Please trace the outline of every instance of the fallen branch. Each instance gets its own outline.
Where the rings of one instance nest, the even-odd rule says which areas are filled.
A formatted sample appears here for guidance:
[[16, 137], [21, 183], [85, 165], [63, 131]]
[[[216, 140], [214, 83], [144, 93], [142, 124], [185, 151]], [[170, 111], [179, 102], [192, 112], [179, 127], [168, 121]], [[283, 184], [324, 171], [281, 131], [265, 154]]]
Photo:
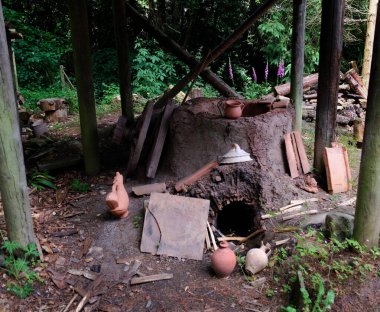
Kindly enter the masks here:
[[256, 236], [261, 233], [265, 232], [267, 230], [263, 229], [259, 229], [257, 230], [246, 237], [244, 239], [240, 240], [240, 244], [241, 244]]
[[75, 311], [76, 312], [80, 312], [84, 306], [88, 301], [92, 295], [94, 290], [99, 286], [103, 279], [103, 275], [99, 275], [93, 282], [91, 282], [86, 291], [85, 295], [79, 303]]

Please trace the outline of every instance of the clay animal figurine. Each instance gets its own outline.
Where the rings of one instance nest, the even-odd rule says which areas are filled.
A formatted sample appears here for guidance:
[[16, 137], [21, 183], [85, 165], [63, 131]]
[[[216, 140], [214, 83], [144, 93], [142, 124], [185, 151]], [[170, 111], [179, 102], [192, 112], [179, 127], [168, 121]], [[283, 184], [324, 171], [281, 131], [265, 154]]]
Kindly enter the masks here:
[[117, 171], [113, 181], [112, 191], [106, 195], [106, 201], [107, 205], [109, 208], [111, 213], [116, 216], [121, 218], [125, 218], [128, 216], [129, 212], [128, 213], [129, 199], [128, 194], [124, 186], [123, 181], [123, 176]]
[[249, 250], [246, 256], [245, 263], [245, 270], [253, 275], [259, 272], [265, 268], [268, 264], [268, 256], [270, 255], [271, 251], [270, 246], [266, 245], [262, 243], [260, 248], [254, 248]]

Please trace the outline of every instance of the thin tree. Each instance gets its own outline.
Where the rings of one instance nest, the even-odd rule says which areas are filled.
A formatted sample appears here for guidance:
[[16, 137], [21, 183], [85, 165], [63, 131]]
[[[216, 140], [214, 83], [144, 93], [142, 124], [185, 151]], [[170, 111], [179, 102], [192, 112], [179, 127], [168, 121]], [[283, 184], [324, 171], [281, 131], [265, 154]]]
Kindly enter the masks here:
[[124, 0], [113, 0], [112, 3], [113, 9], [115, 36], [118, 55], [119, 69], [120, 91], [122, 115], [126, 117], [129, 124], [134, 122], [133, 105], [132, 89], [131, 78], [131, 68], [129, 47], [128, 28], [126, 14], [126, 8]]
[[86, 174], [93, 175], [99, 172], [100, 166], [99, 156], [98, 137], [93, 83], [92, 66], [89, 33], [88, 25], [87, 4], [87, 0], [70, 0], [68, 3], [71, 28], [72, 42], [73, 48], [75, 73], [77, 84], [77, 90], [79, 106], [80, 123], [85, 167]]
[[371, 68], [372, 55], [374, 40], [374, 36], [377, 12], [378, 0], [370, 0], [369, 5], [367, 23], [367, 28], [365, 45], [364, 52], [362, 72], [363, 81], [366, 87], [368, 87], [369, 83], [370, 74]]
[[[380, 224], [380, 126], [379, 128], [380, 120], [380, 21], [379, 18], [376, 22], [374, 45], [368, 96], [364, 138], [361, 161], [355, 218], [354, 231], [354, 237], [359, 243], [364, 244], [370, 247], [377, 246], [379, 242]], [[376, 13], [379, 14], [380, 7]]]
[[36, 239], [34, 233], [27, 187], [26, 177], [19, 125], [18, 121], [16, 100], [14, 92], [13, 82], [3, 16], [1, 1], [0, 2], [0, 187], [8, 236], [10, 240], [19, 242], [21, 245], [25, 246], [30, 243], [36, 243]]
[[292, 49], [292, 57], [291, 80], [291, 95], [295, 109], [296, 113], [294, 126], [294, 130], [301, 130], [302, 126], [302, 117], [303, 95], [303, 86], [304, 64], [305, 36], [306, 5], [306, 0], [293, 0], [293, 26]]

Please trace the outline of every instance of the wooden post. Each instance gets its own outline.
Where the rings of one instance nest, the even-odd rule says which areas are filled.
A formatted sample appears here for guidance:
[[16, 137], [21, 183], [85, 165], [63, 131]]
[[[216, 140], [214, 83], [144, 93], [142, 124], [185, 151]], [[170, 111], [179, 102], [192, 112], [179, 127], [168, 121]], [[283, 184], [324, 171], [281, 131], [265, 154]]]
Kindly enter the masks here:
[[[161, 46], [192, 68], [199, 65], [198, 61], [186, 50], [173, 40], [167, 35], [159, 29], [152, 25], [145, 17], [140, 15], [129, 3], [126, 3], [127, 10], [127, 14], [131, 16], [135, 22], [139, 24], [142, 27], [159, 42]], [[199, 75], [212, 86], [222, 95], [227, 97], [231, 97], [242, 98], [240, 94], [233, 89], [219, 77], [213, 72], [208, 68], [207, 68]]]
[[295, 111], [296, 115], [293, 129], [296, 131], [301, 131], [302, 125], [302, 117], [303, 95], [303, 86], [304, 64], [305, 29], [306, 5], [306, 0], [293, 0], [293, 27], [292, 50], [291, 84], [291, 96], [293, 103], [295, 107]]
[[4, 213], [8, 236], [10, 240], [19, 242], [21, 245], [25, 246], [30, 243], [36, 243], [30, 208], [22, 147], [17, 111], [16, 98], [14, 92], [13, 80], [5, 29], [1, 2], [0, 4], [0, 103], [0, 191], [2, 198]]
[[61, 65], [59, 67], [60, 74], [61, 86], [62, 90], [65, 90], [66, 88], [65, 80], [64, 71], [64, 67], [65, 66]]
[[367, 24], [367, 28], [365, 46], [364, 51], [362, 71], [362, 75], [364, 84], [368, 89], [371, 67], [372, 55], [374, 40], [375, 24], [376, 24], [378, 0], [369, 0], [369, 4]]
[[[357, 204], [355, 213], [354, 234], [354, 238], [360, 243], [371, 247], [378, 246], [379, 241], [380, 223], [380, 129], [379, 125], [380, 117], [380, 22], [379, 18], [376, 22], [375, 36], [368, 95], [363, 147], [362, 152], [357, 199]], [[378, 6], [377, 13], [379, 17], [380, 8]]]
[[128, 125], [134, 121], [133, 104], [132, 90], [131, 79], [131, 71], [130, 56], [129, 45], [128, 32], [125, 1], [121, 0], [113, 0], [112, 3], [113, 9], [114, 25], [114, 29], [117, 49], [118, 53], [119, 73], [120, 87], [120, 91], [122, 115], [127, 118]]
[[325, 176], [325, 168], [323, 158], [323, 152], [325, 147], [331, 147], [331, 142], [335, 141], [336, 113], [336, 108], [338, 96], [338, 88], [340, 72], [340, 61], [343, 43], [343, 34], [344, 0], [337, 0], [333, 1], [327, 0], [322, 0], [322, 14], [320, 44], [319, 77], [318, 82], [318, 90], [316, 118], [314, 158], [314, 166], [321, 177]]
[[99, 172], [100, 166], [99, 158], [98, 135], [96, 117], [95, 103], [93, 85], [93, 79], [91, 63], [91, 55], [89, 35], [87, 9], [87, 0], [69, 0], [68, 3], [71, 28], [74, 59], [74, 65], [77, 84], [77, 91], [79, 106], [80, 123], [84, 157], [85, 171], [87, 175], [93, 175]]

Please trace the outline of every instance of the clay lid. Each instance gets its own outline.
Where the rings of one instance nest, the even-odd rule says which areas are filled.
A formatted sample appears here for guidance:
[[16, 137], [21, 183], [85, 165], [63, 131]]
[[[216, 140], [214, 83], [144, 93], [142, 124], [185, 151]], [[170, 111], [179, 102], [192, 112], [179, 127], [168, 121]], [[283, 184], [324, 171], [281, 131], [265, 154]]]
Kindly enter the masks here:
[[235, 143], [233, 144], [232, 145], [232, 149], [229, 151], [224, 155], [220, 157], [219, 163], [224, 164], [236, 163], [241, 162], [252, 161], [252, 159], [250, 156], [250, 154], [241, 149], [239, 145]]

